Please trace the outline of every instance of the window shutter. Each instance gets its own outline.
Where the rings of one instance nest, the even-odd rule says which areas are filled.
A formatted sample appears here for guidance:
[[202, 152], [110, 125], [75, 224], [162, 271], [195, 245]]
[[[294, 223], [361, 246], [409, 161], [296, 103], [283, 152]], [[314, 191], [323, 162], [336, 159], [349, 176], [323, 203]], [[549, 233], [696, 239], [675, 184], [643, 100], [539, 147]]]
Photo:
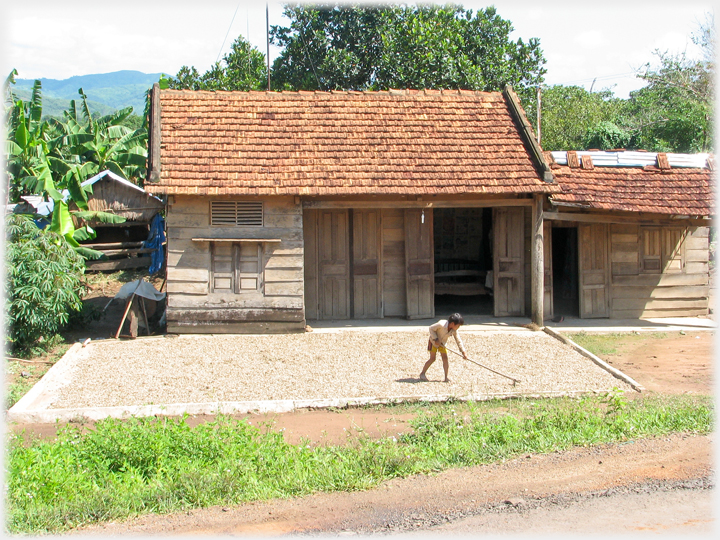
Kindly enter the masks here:
[[254, 201], [211, 201], [211, 225], [215, 226], [236, 227], [234, 226], [251, 227], [263, 227], [263, 203]]
[[663, 265], [665, 273], [680, 273], [684, 272], [684, 233], [683, 229], [669, 228], [663, 230]]
[[661, 246], [661, 228], [655, 228], [643, 227], [641, 230], [641, 266], [644, 273], [662, 273], [662, 264], [661, 257], [662, 253]]

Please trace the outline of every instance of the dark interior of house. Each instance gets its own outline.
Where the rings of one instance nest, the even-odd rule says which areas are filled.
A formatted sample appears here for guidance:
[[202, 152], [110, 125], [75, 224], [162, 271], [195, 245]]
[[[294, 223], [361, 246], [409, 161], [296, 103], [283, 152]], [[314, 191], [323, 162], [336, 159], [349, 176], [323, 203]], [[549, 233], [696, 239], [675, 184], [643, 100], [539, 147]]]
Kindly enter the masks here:
[[578, 251], [578, 231], [576, 227], [553, 227], [552, 232], [552, 259], [553, 281], [553, 306], [554, 316], [579, 316]]
[[492, 274], [487, 274], [493, 269], [492, 250], [492, 210], [487, 208], [438, 208], [434, 210], [435, 310], [438, 317], [445, 317], [456, 312], [475, 315], [489, 315], [493, 314]]

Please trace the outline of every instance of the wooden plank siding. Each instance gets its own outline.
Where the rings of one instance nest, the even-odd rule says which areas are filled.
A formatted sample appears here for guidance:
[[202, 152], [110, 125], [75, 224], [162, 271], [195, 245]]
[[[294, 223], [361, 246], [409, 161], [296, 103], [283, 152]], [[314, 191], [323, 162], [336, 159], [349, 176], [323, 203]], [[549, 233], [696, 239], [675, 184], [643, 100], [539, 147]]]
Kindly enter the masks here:
[[[305, 327], [304, 296], [304, 237], [301, 205], [292, 197], [263, 197], [263, 226], [214, 227], [210, 225], [210, 203], [214, 201], [259, 200], [251, 197], [205, 197], [175, 196], [167, 214], [168, 238], [168, 276], [167, 281], [168, 301], [167, 315], [169, 332], [215, 333], [272, 332], [301, 331]], [[222, 243], [226, 247], [218, 251], [218, 278], [214, 288], [211, 279], [213, 268], [213, 245], [220, 245], [210, 239], [239, 239], [257, 239], [259, 248], [259, 264], [247, 263], [247, 254], [255, 248], [245, 244], [234, 251], [230, 248], [234, 243]], [[230, 264], [238, 264], [237, 279], [233, 281]], [[257, 279], [248, 278], [248, 273], [257, 272]], [[281, 239], [264, 243], [262, 239]], [[229, 288], [212, 291], [218, 287]]]
[[[610, 224], [609, 230], [611, 271], [610, 301], [612, 318], [703, 316], [708, 314], [709, 278], [708, 260], [709, 248], [708, 227], [653, 226], [651, 230], [643, 224]], [[648, 238], [655, 244], [647, 245]]]

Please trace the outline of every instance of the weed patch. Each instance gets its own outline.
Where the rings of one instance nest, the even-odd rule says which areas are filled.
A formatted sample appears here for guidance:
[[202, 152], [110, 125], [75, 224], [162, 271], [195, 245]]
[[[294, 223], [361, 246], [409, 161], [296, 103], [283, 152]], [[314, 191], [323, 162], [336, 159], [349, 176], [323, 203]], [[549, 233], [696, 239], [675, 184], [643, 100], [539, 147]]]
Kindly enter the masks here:
[[35, 533], [58, 532], [85, 524], [151, 512], [160, 513], [220, 504], [231, 505], [256, 500], [304, 495], [319, 491], [347, 491], [368, 489], [390, 478], [494, 462], [526, 453], [540, 453], [677, 432], [706, 433], [712, 429], [711, 398], [695, 396], [653, 397], [627, 402], [620, 393], [599, 397], [506, 401], [499, 403], [438, 404], [420, 409], [410, 434], [373, 439], [360, 436], [347, 446], [313, 446], [308, 440], [294, 446], [285, 442], [281, 434], [226, 417], [191, 428], [184, 419], [132, 419], [128, 421], [108, 420], [98, 422], [93, 430], [84, 432], [71, 424], [61, 430], [56, 441], [33, 441], [24, 445], [20, 436], [10, 436], [7, 464], [7, 528], [14, 533]]
[[576, 333], [568, 333], [568, 337], [577, 344], [596, 355], [600, 356], [616, 354], [621, 351], [644, 340], [653, 339], [662, 339], [667, 337], [667, 334], [658, 332], [650, 334], [628, 333], [598, 333], [578, 332]]

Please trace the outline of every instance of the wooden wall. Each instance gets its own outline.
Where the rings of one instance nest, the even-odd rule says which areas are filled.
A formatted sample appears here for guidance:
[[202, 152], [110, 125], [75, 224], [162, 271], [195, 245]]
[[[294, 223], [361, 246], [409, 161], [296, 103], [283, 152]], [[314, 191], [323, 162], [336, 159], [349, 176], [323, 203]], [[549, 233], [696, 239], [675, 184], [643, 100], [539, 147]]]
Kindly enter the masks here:
[[[263, 198], [263, 227], [210, 227], [210, 202], [222, 200], [258, 200], [249, 198], [196, 197], [176, 196], [167, 213], [168, 246], [168, 301], [167, 316], [169, 332], [194, 333], [244, 333], [302, 331], [305, 325], [303, 294], [303, 244], [302, 207], [291, 197]], [[235, 293], [223, 292], [211, 292], [211, 241], [192, 241], [192, 238], [208, 238], [282, 239], [274, 243], [262, 243], [261, 276], [260, 290]]]
[[[611, 318], [668, 317], [700, 316], [708, 314], [709, 276], [708, 258], [709, 254], [708, 227], [647, 227], [631, 224], [611, 224], [609, 228], [610, 260], [611, 274], [610, 292]], [[643, 259], [652, 259], [655, 255], [645, 241], [658, 237], [657, 242], [666, 242], [660, 253], [660, 269], [656, 270], [654, 265], [644, 263]]]

